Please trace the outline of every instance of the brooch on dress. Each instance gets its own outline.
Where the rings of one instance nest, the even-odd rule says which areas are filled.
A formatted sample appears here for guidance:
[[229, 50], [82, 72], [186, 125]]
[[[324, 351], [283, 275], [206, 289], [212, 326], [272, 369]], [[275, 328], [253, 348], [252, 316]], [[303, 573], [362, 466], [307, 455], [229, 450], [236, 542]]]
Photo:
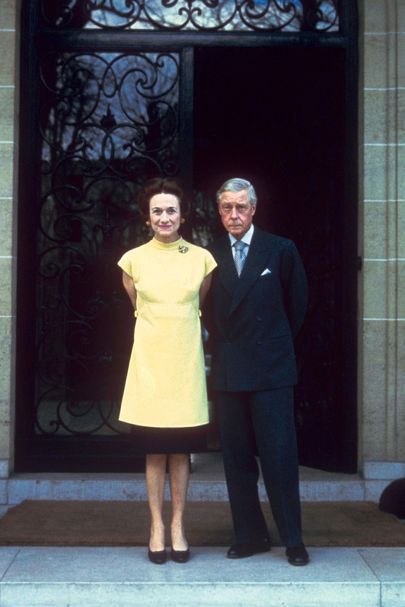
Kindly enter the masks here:
[[180, 253], [184, 254], [188, 252], [189, 248], [187, 246], [183, 245], [179, 245], [178, 249]]

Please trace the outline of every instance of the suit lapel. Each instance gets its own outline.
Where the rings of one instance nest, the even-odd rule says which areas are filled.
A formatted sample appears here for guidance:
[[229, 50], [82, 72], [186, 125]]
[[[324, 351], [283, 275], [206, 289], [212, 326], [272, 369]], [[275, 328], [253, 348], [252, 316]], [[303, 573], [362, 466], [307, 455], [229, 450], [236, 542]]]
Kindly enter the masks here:
[[260, 230], [255, 227], [254, 233], [247, 257], [240, 278], [237, 277], [235, 266], [231, 251], [230, 253], [231, 261], [233, 265], [236, 279], [233, 283], [234, 293], [231, 305], [229, 311], [230, 316], [242, 300], [249, 291], [264, 269], [266, 265], [270, 252], [267, 242]]

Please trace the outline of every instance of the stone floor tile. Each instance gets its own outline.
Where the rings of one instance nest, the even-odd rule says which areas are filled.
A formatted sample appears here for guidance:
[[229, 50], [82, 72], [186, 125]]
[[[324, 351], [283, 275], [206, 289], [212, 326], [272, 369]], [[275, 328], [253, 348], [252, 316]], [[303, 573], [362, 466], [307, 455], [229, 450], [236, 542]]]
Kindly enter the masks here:
[[381, 607], [405, 607], [405, 547], [403, 548], [366, 548], [359, 551], [365, 561], [381, 582]]
[[185, 583], [262, 583], [323, 582], [328, 583], [345, 581], [374, 583], [379, 581], [377, 577], [359, 554], [359, 549], [345, 548], [334, 549], [324, 548], [309, 548], [311, 563], [306, 567], [291, 567], [287, 562], [282, 548], [275, 548], [269, 553], [258, 555], [247, 559], [231, 560], [225, 558], [226, 548], [192, 548], [192, 557], [188, 563], [182, 566], [169, 561], [164, 567], [154, 566], [148, 562], [146, 548], [134, 547], [65, 547], [22, 547], [3, 578], [3, 582], [73, 582], [77, 583], [110, 582], [118, 583], [122, 582]]
[[228, 607], [314, 607], [380, 607], [380, 585], [378, 579], [357, 549], [343, 548], [339, 549], [319, 548], [310, 549], [311, 561], [310, 566], [299, 568], [289, 566], [282, 548], [273, 549], [269, 554], [257, 555], [248, 559], [232, 561], [225, 558], [226, 548], [192, 548], [192, 559], [185, 565], [169, 562], [163, 566], [155, 566], [148, 562], [145, 548], [53, 548], [20, 548], [0, 583], [0, 607], [111, 607], [141, 606], [146, 607]]
[[15, 547], [0, 547], [0, 581], [2, 580], [5, 574], [18, 553], [19, 549]]

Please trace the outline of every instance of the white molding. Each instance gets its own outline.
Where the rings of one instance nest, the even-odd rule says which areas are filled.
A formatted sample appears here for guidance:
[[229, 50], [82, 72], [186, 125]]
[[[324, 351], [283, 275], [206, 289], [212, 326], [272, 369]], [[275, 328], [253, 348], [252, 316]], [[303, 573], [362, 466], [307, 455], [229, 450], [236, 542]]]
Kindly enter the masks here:
[[405, 199], [402, 199], [390, 198], [388, 199], [365, 199], [364, 198], [363, 203], [385, 203], [383, 204], [390, 203], [404, 203], [405, 201]]
[[363, 317], [363, 321], [382, 321], [397, 322], [401, 322], [405, 321], [405, 318], [396, 318], [378, 317]]
[[397, 87], [365, 87], [364, 86], [363, 91], [372, 91], [370, 92], [379, 91], [405, 91], [405, 87], [399, 86]]
[[389, 147], [393, 148], [400, 147], [405, 147], [405, 143], [369, 143], [363, 142], [363, 146], [366, 147]]
[[391, 257], [393, 258], [364, 258], [363, 261], [372, 262], [398, 262], [396, 261], [404, 262], [405, 260], [405, 258], [395, 257]]
[[387, 32], [364, 32], [364, 36], [384, 36], [397, 35], [395, 36], [405, 35], [405, 32], [399, 31], [389, 31]]

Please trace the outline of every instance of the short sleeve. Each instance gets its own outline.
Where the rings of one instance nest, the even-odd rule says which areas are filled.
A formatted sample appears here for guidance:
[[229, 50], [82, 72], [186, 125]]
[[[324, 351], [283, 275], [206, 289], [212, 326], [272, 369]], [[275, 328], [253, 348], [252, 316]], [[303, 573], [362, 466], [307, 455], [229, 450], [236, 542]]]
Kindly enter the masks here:
[[133, 256], [131, 251], [127, 251], [119, 260], [117, 264], [124, 272], [133, 278], [134, 278], [134, 274], [135, 274], [133, 265]]
[[217, 264], [214, 258], [210, 252], [206, 250], [205, 251], [205, 277], [211, 273], [215, 268]]

